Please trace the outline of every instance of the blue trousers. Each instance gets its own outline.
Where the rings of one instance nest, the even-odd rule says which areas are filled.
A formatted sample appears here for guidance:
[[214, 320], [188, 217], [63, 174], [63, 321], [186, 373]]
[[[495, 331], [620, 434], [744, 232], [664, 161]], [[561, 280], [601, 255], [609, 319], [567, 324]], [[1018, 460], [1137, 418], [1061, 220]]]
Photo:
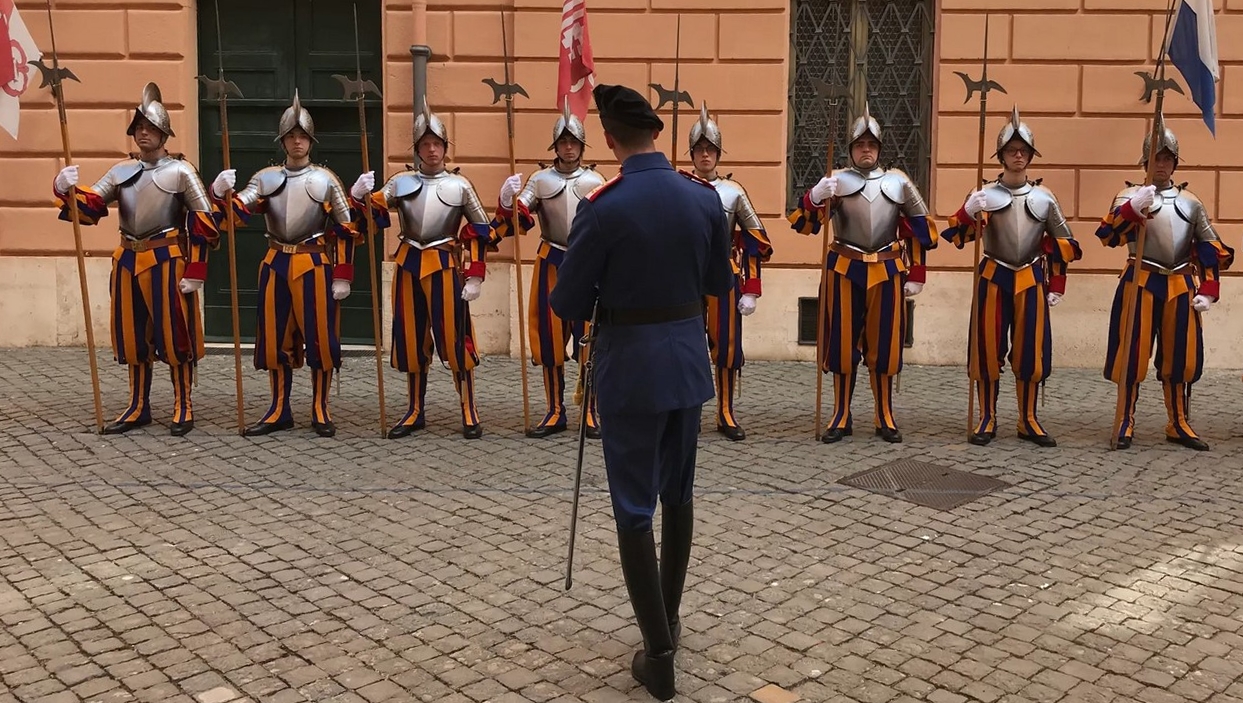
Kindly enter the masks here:
[[688, 408], [653, 414], [601, 414], [600, 429], [610, 494], [615, 520], [619, 530], [651, 530], [658, 497], [663, 504], [679, 506], [692, 500], [701, 407]]

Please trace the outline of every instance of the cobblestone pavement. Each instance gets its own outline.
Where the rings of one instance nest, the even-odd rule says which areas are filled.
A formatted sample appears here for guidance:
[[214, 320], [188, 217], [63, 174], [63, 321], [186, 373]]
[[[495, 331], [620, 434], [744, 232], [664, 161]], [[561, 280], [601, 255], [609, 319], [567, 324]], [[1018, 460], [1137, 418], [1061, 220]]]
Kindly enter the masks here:
[[[95, 435], [84, 351], [40, 349], [0, 351], [0, 703], [22, 702], [431, 701], [645, 701], [626, 668], [639, 638], [621, 580], [598, 443], [589, 443], [574, 587], [562, 590], [575, 439], [571, 432], [543, 441], [522, 438], [518, 365], [507, 359], [486, 359], [477, 376], [485, 438], [464, 441], [447, 370], [430, 380], [428, 430], [400, 442], [379, 439], [372, 359], [351, 356], [332, 407], [340, 433], [323, 440], [310, 431], [308, 372], [295, 379], [296, 431], [251, 440], [235, 435], [232, 356], [210, 356], [200, 367], [195, 432], [179, 440], [166, 435], [172, 392], [162, 368], [153, 387], [158, 423], [118, 438]], [[804, 363], [751, 363], [743, 379], [739, 411], [750, 437], [732, 444], [709, 430], [702, 436], [695, 545], [684, 608], [678, 682], [681, 701], [960, 702], [1243, 701], [1243, 388], [1237, 372], [1211, 372], [1195, 390], [1193, 420], [1214, 451], [1200, 454], [1165, 443], [1159, 386], [1145, 384], [1135, 448], [1111, 453], [1106, 446], [1115, 395], [1095, 370], [1060, 370], [1048, 383], [1043, 419], [1061, 446], [1042, 451], [1015, 439], [1013, 390], [1003, 386], [1001, 433], [987, 449], [965, 443], [966, 384], [963, 369], [908, 367], [896, 403], [906, 443], [889, 446], [867, 432], [872, 404], [864, 385], [856, 400], [856, 436], [830, 447], [812, 439], [813, 370]], [[1002, 479], [1014, 485], [948, 512], [842, 486], [840, 477], [901, 458], [917, 458]], [[101, 354], [106, 417], [110, 420], [125, 402], [123, 371]], [[247, 421], [266, 409], [266, 379], [247, 372]], [[404, 405], [404, 379], [387, 377], [390, 422]]]

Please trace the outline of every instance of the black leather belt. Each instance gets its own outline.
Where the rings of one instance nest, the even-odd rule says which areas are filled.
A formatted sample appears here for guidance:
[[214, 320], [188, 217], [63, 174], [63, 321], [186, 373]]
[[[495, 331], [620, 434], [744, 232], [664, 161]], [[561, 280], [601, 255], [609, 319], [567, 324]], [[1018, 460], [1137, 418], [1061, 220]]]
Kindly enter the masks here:
[[665, 323], [703, 316], [703, 301], [694, 301], [689, 303], [668, 307], [648, 308], [600, 309], [597, 314], [597, 324], [622, 326]]

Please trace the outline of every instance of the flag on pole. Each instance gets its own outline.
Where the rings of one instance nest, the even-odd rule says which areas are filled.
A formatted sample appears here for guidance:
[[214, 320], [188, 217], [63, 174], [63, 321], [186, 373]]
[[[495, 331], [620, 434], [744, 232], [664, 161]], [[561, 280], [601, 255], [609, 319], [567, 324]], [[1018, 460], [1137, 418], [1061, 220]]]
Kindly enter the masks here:
[[1215, 83], [1219, 78], [1217, 40], [1212, 0], [1180, 0], [1167, 41], [1168, 55], [1187, 83], [1195, 103], [1200, 108], [1207, 127], [1215, 138], [1215, 125], [1214, 110], [1216, 101]]
[[41, 54], [15, 7], [14, 0], [0, 0], [0, 127], [17, 139], [20, 113], [20, 97], [31, 85], [33, 68], [27, 62], [41, 59]]
[[563, 0], [563, 11], [560, 34], [559, 77], [556, 106], [564, 105], [568, 95], [571, 112], [581, 120], [585, 119], [592, 96], [591, 92], [595, 84], [594, 63], [588, 31], [585, 0]]

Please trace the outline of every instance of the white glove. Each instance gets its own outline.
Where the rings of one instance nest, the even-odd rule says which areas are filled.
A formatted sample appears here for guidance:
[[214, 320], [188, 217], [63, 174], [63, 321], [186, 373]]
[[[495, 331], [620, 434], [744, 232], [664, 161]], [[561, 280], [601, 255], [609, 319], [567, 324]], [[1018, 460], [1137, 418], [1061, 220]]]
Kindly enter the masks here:
[[55, 178], [54, 185], [55, 190], [60, 194], [67, 194], [79, 181], [78, 165], [71, 165], [62, 169]]
[[1137, 214], [1141, 214], [1144, 210], [1152, 205], [1155, 199], [1156, 189], [1155, 185], [1148, 185], [1142, 187], [1130, 197], [1129, 203], [1133, 211]]
[[1062, 294], [1054, 292], [1049, 292], [1047, 295], [1047, 302], [1050, 308], [1054, 307], [1059, 304], [1063, 296]]
[[501, 187], [499, 197], [501, 204], [507, 209], [512, 207], [514, 197], [520, 190], [522, 186], [522, 174], [518, 173], [510, 176], [504, 181]]
[[755, 312], [757, 305], [757, 297], [753, 294], [744, 294], [739, 297], [738, 308], [739, 312], [744, 316], [748, 316]]
[[200, 280], [182, 278], [178, 284], [179, 291], [183, 294], [190, 294], [198, 291], [203, 287], [204, 282]]
[[987, 202], [987, 196], [982, 190], [978, 190], [971, 193], [964, 205], [964, 209], [969, 216], [973, 217], [983, 209]]
[[343, 279], [335, 279], [332, 283], [332, 296], [334, 300], [343, 300], [351, 293], [351, 282]]
[[1193, 308], [1198, 312], [1207, 312], [1210, 308], [1213, 302], [1210, 297], [1202, 295], [1196, 295], [1192, 301]]
[[370, 171], [361, 174], [351, 188], [351, 195], [356, 199], [361, 201], [373, 190], [375, 183], [374, 171]]
[[906, 296], [911, 297], [918, 295], [922, 290], [924, 284], [916, 282], [906, 282], [904, 285], [903, 290]]
[[221, 172], [215, 179], [212, 185], [212, 192], [218, 198], [223, 198], [226, 193], [234, 188], [236, 183], [236, 169], [229, 169]]
[[468, 277], [464, 283], [461, 296], [462, 300], [469, 302], [476, 300], [480, 296], [481, 290], [482, 279], [475, 277]]
[[824, 203], [830, 198], [835, 196], [837, 189], [837, 179], [834, 177], [824, 177], [810, 189], [812, 204], [819, 206]]

